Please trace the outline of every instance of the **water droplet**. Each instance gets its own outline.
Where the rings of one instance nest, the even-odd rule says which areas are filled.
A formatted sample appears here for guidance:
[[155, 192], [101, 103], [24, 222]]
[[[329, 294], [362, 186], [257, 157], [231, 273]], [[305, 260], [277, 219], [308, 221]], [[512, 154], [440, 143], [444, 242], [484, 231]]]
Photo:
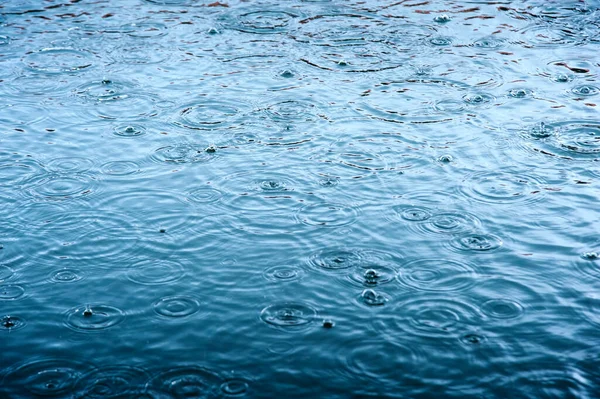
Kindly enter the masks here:
[[296, 302], [290, 302], [271, 305], [263, 309], [260, 315], [262, 321], [272, 326], [292, 331], [299, 327], [305, 327], [314, 321], [317, 316], [317, 311], [309, 305], [307, 304]]
[[118, 136], [125, 137], [138, 137], [146, 134], [146, 128], [140, 125], [126, 125], [124, 126], [118, 126], [114, 128], [114, 134]]
[[13, 331], [18, 330], [24, 327], [26, 323], [25, 320], [17, 316], [15, 316], [7, 315], [1, 318], [0, 324], [3, 328], [4, 330], [9, 331]]
[[590, 85], [582, 85], [574, 88], [572, 90], [573, 93], [579, 96], [592, 96], [596, 95], [600, 92], [600, 88]]
[[453, 162], [454, 159], [453, 158], [451, 155], [446, 154], [444, 155], [440, 155], [442, 156], [438, 157], [438, 161], [442, 163], [449, 163]]
[[470, 234], [465, 236], [459, 237], [455, 239], [451, 242], [453, 247], [462, 250], [481, 251], [479, 252], [490, 251], [497, 249], [502, 246], [503, 242], [500, 238], [494, 235], [488, 234]]
[[223, 383], [220, 388], [223, 393], [227, 396], [242, 396], [247, 394], [249, 389], [249, 383], [242, 379], [232, 379]]
[[333, 328], [335, 325], [335, 323], [330, 319], [324, 319], [322, 325], [323, 323], [323, 327], [327, 329]]
[[530, 96], [534, 93], [531, 90], [523, 88], [518, 88], [514, 89], [511, 89], [508, 93], [509, 96], [515, 98], [525, 98]]
[[124, 313], [119, 309], [111, 306], [99, 304], [100, 305], [89, 305], [73, 308], [67, 312], [65, 322], [68, 327], [78, 331], [87, 332], [101, 330], [112, 327], [120, 323], [124, 318]]
[[415, 221], [419, 222], [427, 220], [431, 217], [431, 213], [428, 209], [419, 207], [411, 207], [407, 208], [400, 209], [400, 215], [402, 219], [409, 221]]
[[446, 23], [452, 20], [451, 19], [447, 14], [443, 14], [434, 17], [434, 21], [438, 23]]
[[361, 302], [369, 306], [383, 306], [390, 299], [386, 295], [379, 293], [372, 289], [366, 289], [361, 293], [360, 298]]

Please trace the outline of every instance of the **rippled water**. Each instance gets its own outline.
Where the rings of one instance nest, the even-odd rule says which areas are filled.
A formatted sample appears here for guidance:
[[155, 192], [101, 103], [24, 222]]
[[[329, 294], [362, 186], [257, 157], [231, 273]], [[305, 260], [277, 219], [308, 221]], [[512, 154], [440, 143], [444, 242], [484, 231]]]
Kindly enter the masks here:
[[345, 1], [327, 0], [198, 2], [194, 0], [24, 1], [0, 3], [0, 281], [0, 397], [5, 398], [377, 397], [600, 398], [600, 251], [598, 189], [600, 174], [600, 3], [594, 0], [450, 1]]

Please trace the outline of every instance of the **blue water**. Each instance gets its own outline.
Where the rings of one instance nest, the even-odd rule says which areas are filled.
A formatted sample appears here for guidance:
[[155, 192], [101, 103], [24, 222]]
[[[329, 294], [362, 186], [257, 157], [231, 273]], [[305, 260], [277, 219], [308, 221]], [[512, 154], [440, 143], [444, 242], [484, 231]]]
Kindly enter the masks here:
[[299, 398], [396, 397], [409, 398], [600, 398], [600, 115], [600, 4], [596, 1], [420, 1], [247, 1], [137, 0], [101, 1], [8, 0], [0, 2], [0, 398], [196, 398], [200, 397]]

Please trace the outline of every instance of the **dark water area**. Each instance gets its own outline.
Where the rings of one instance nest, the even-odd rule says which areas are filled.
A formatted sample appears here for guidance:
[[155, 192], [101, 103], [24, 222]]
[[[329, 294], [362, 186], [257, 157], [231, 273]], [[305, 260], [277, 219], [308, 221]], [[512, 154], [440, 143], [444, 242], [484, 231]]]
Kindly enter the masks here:
[[596, 1], [421, 1], [266, 1], [118, 0], [4, 0], [0, 6], [0, 398], [312, 398], [385, 397], [412, 398], [600, 398], [600, 81], [600, 3]]

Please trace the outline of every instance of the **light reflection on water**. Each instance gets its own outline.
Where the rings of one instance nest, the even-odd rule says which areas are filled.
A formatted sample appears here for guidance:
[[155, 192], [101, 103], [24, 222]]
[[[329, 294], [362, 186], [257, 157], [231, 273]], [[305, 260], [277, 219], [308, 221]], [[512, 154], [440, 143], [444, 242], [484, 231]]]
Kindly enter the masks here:
[[0, 5], [0, 202], [3, 222], [0, 231], [0, 397], [350, 397], [593, 397], [600, 391], [598, 325], [600, 266], [597, 210], [600, 143], [598, 59], [600, 5], [595, 1], [357, 1], [297, 0], [292, 3], [227, 1], [201, 3], [190, 0], [130, 0], [108, 3], [20, 1]]

